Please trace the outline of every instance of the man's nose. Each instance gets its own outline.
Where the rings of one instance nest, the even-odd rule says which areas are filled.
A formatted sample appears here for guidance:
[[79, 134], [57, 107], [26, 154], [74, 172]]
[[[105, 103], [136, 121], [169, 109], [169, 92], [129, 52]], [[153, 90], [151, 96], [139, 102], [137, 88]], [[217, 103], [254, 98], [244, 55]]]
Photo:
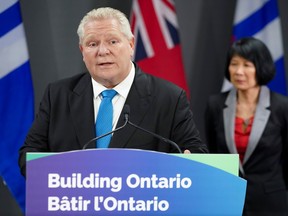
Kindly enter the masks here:
[[110, 52], [108, 47], [107, 44], [103, 43], [100, 43], [99, 46], [98, 54], [101, 55], [105, 55], [109, 53]]

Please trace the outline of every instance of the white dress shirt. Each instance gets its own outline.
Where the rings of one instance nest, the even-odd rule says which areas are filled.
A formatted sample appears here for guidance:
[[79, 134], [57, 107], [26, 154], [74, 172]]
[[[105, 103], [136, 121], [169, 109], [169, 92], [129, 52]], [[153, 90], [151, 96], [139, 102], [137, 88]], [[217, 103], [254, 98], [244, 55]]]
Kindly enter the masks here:
[[[122, 110], [129, 92], [133, 82], [135, 75], [135, 68], [132, 62], [131, 61], [132, 66], [130, 71], [128, 75], [123, 81], [113, 88], [118, 94], [114, 96], [112, 100], [113, 108], [113, 115], [112, 130], [114, 130], [116, 126]], [[93, 90], [94, 98], [93, 96], [94, 106], [94, 118], [95, 116], [94, 122], [96, 122], [96, 120], [100, 104], [102, 99], [101, 92], [107, 89], [107, 88], [102, 85], [101, 84], [96, 82], [93, 78], [91, 78], [92, 82]]]

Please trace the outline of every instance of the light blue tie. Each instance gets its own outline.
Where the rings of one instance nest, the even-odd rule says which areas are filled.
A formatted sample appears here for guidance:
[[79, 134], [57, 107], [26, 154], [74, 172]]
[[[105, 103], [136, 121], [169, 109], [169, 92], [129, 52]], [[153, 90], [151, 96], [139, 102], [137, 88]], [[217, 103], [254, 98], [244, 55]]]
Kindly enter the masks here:
[[[111, 89], [107, 90], [105, 90], [101, 93], [102, 97], [102, 100], [99, 109], [96, 121], [96, 136], [100, 136], [111, 131], [112, 130], [113, 110], [112, 100], [113, 98], [117, 93], [115, 90]], [[107, 148], [110, 142], [111, 137], [112, 135], [110, 134], [106, 136], [97, 140], [96, 143], [96, 147], [99, 148]]]

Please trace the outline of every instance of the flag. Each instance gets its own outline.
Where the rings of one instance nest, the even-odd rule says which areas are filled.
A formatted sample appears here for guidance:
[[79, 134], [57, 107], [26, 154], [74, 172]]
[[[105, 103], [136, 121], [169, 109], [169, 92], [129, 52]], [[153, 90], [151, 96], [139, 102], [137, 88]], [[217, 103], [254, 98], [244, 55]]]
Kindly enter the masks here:
[[34, 104], [32, 83], [27, 46], [20, 11], [20, 5], [18, 0], [2, 0], [0, 4], [0, 174], [6, 184], [24, 213], [25, 209], [25, 179], [21, 176], [18, 164], [18, 150], [23, 143], [34, 116]]
[[[238, 0], [236, 5], [236, 9], [234, 19], [233, 36], [232, 40], [237, 40], [244, 37], [251, 36], [259, 39], [265, 43], [270, 51], [274, 61], [276, 69], [276, 74], [274, 78], [267, 86], [272, 90], [282, 94], [287, 95], [284, 62], [284, 55], [282, 37], [281, 26], [279, 14], [278, 9], [277, 0]], [[227, 89], [227, 85], [225, 88], [224, 85], [222, 90]]]
[[189, 92], [185, 77], [185, 72], [182, 60], [181, 46], [178, 31], [178, 24], [174, 2], [171, 0], [134, 0], [132, 4], [132, 10], [130, 20], [132, 31], [135, 37], [135, 46], [134, 61], [146, 72], [167, 80], [183, 88], [189, 96]]

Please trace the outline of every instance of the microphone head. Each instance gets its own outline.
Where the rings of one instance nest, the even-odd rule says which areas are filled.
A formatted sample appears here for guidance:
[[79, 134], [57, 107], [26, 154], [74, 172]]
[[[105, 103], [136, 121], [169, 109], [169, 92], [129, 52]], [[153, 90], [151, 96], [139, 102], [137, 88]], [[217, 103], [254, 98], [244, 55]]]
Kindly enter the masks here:
[[130, 112], [130, 106], [127, 104], [125, 104], [123, 110], [125, 121], [128, 121]]

